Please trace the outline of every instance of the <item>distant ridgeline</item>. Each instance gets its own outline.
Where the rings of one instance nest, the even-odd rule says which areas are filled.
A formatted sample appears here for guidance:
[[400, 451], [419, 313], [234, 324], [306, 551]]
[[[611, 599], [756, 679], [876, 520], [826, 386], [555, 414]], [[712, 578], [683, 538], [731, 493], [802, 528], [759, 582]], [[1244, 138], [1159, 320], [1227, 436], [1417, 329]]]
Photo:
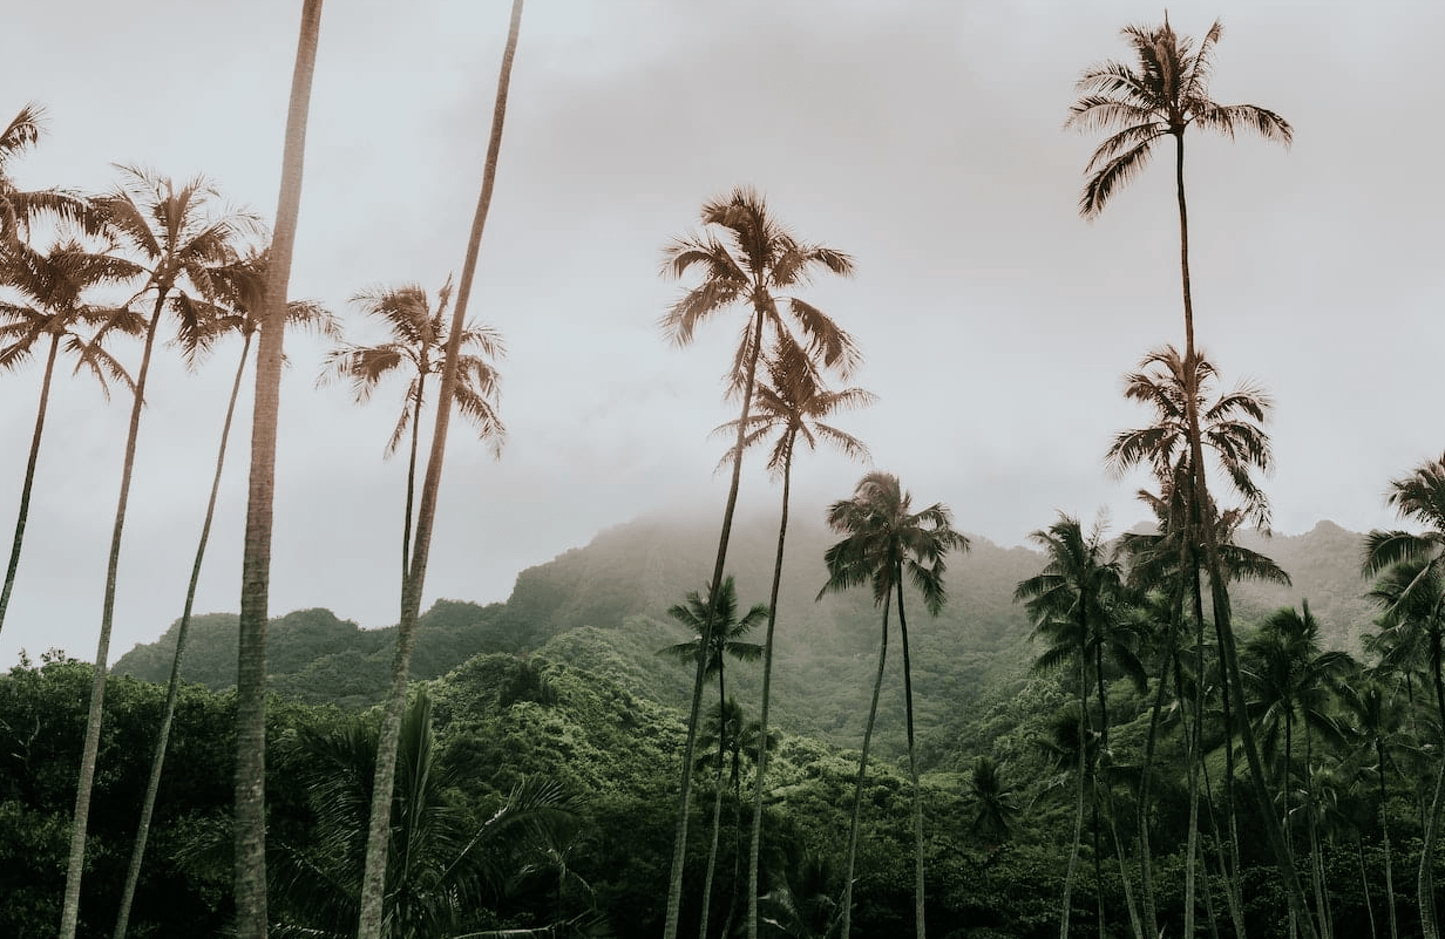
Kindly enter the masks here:
[[[669, 706], [684, 707], [692, 686], [689, 672], [654, 654], [659, 648], [691, 638], [666, 612], [690, 591], [704, 589], [715, 546], [714, 524], [647, 517], [600, 532], [590, 544], [520, 573], [508, 602], [485, 605], [441, 599], [423, 616], [411, 673], [416, 680], [440, 677], [480, 653], [530, 654], [607, 675], [636, 695]], [[821, 556], [833, 539], [816, 514], [799, 513], [790, 530], [779, 608], [775, 708], [784, 729], [855, 746], [866, 712], [878, 640], [879, 616], [866, 587], [814, 601], [825, 575]], [[1030, 548], [1002, 548], [975, 536], [969, 554], [949, 559], [949, 602], [937, 620], [920, 611], [910, 618], [919, 726], [963, 732], [956, 724], [981, 704], [1005, 700], [1018, 690], [1037, 651], [1029, 641], [1030, 623], [1012, 599], [1016, 583], [1039, 572], [1044, 557]], [[1245, 629], [1275, 609], [1308, 598], [1328, 646], [1358, 653], [1361, 633], [1369, 629], [1376, 610], [1360, 596], [1368, 586], [1359, 575], [1361, 536], [1324, 521], [1307, 534], [1292, 537], [1244, 535], [1242, 543], [1271, 557], [1293, 577], [1293, 587], [1239, 583], [1231, 588], [1239, 627]], [[270, 689], [308, 702], [367, 708], [379, 701], [388, 679], [396, 627], [366, 631], [322, 608], [292, 612], [271, 622], [267, 652]], [[235, 614], [193, 616], [182, 676], [218, 690], [234, 686], [237, 649]], [[728, 552], [743, 608], [767, 600], [776, 541], [775, 518], [762, 515], [738, 520]], [[167, 681], [175, 646], [175, 624], [156, 643], [134, 647], [116, 663], [116, 671], [154, 682]], [[727, 673], [728, 689], [751, 709], [759, 696], [760, 670], [756, 665], [732, 664]], [[901, 700], [880, 704], [879, 739], [892, 740], [891, 725], [903, 723]]]

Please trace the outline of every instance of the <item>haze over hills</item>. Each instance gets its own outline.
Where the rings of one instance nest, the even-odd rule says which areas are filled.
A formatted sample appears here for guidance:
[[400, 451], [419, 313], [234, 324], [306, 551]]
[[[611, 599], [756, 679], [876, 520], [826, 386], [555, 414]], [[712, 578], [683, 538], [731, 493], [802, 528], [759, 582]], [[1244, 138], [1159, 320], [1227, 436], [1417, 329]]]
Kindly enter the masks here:
[[[715, 548], [716, 520], [655, 515], [606, 529], [587, 544], [519, 574], [508, 602], [485, 605], [441, 599], [424, 615], [412, 671], [417, 679], [435, 678], [481, 652], [530, 653], [617, 675], [638, 694], [677, 708], [686, 703], [691, 680], [687, 670], [655, 655], [656, 649], [691, 638], [666, 610], [705, 585]], [[777, 719], [787, 729], [853, 745], [860, 731], [876, 661], [880, 618], [866, 587], [814, 600], [826, 577], [821, 556], [836, 537], [824, 528], [819, 511], [799, 511], [790, 522], [778, 622]], [[1026, 612], [1011, 599], [1017, 582], [1038, 573], [1044, 558], [1026, 547], [1003, 548], [975, 536], [970, 553], [949, 558], [947, 605], [938, 619], [929, 618], [919, 603], [910, 616], [919, 722], [924, 736], [947, 725], [957, 709], [984, 698], [1007, 698], [1035, 656]], [[1233, 587], [1239, 626], [1246, 629], [1276, 608], [1308, 599], [1330, 646], [1356, 652], [1375, 611], [1361, 596], [1367, 585], [1359, 574], [1360, 536], [1325, 521], [1299, 536], [1244, 536], [1246, 545], [1275, 559], [1294, 578], [1292, 587], [1246, 583]], [[378, 701], [390, 667], [395, 627], [366, 631], [324, 609], [295, 611], [272, 621], [267, 647], [272, 689], [311, 701], [366, 707]], [[742, 608], [767, 601], [776, 542], [776, 518], [761, 513], [739, 517], [728, 553]], [[220, 689], [234, 684], [236, 633], [233, 613], [194, 617], [182, 676]], [[175, 645], [175, 624], [154, 643], [136, 646], [117, 661], [115, 670], [153, 681], [167, 680]], [[728, 670], [728, 688], [751, 708], [757, 697], [761, 669], [739, 664]], [[900, 694], [889, 691], [881, 707], [880, 730], [902, 719]], [[896, 671], [899, 657], [894, 647], [889, 663]], [[902, 684], [896, 673], [887, 688]]]

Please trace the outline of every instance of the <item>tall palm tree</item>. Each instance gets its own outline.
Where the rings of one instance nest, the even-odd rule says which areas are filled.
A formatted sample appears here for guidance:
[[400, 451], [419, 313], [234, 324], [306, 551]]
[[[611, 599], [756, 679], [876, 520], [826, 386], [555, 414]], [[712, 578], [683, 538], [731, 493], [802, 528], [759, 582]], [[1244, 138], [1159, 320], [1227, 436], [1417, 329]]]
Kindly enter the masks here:
[[[723, 582], [720, 595], [714, 599], [705, 599], [696, 591], [688, 593], [685, 604], [676, 604], [667, 610], [670, 616], [689, 629], [696, 631], [693, 640], [659, 649], [657, 654], [673, 658], [683, 664], [701, 665], [706, 678], [716, 675], [719, 689], [718, 712], [722, 713], [726, 706], [725, 679], [725, 659], [730, 656], [741, 661], [756, 661], [763, 656], [764, 646], [742, 639], [769, 615], [769, 607], [758, 603], [739, 619], [737, 615], [738, 602], [733, 578], [729, 576]], [[722, 780], [728, 743], [725, 732], [717, 735], [715, 794], [711, 844], [703, 894], [699, 931], [700, 939], [706, 939], [718, 847], [723, 786]]]
[[988, 840], [991, 851], [1011, 837], [1014, 821], [1019, 811], [1014, 792], [1003, 777], [1003, 767], [989, 756], [979, 756], [972, 766], [968, 783], [969, 797], [973, 805], [974, 815], [969, 829]]
[[[776, 435], [767, 460], [768, 470], [782, 479], [782, 503], [765, 642], [762, 695], [759, 718], [762, 737], [768, 736], [774, 639], [788, 521], [792, 461], [799, 439], [811, 450], [821, 441], [831, 444], [848, 457], [868, 461], [867, 447], [858, 439], [822, 421], [840, 410], [865, 406], [876, 400], [870, 392], [854, 387], [834, 392], [823, 387], [809, 360], [800, 357], [786, 345], [780, 345], [766, 361], [767, 379], [756, 387], [757, 413], [749, 415], [749, 426], [743, 440], [744, 449], [766, 443], [772, 435]], [[768, 755], [760, 752], [754, 786], [752, 827], [749, 853], [748, 938], [756, 939], [759, 919], [758, 902], [762, 807]], [[731, 423], [721, 426], [718, 431], [733, 429]], [[736, 460], [731, 450], [723, 461]]]
[[[1167, 19], [1161, 27], [1127, 26], [1122, 32], [1138, 64], [1110, 61], [1086, 69], [1075, 86], [1079, 95], [1065, 124], [1086, 131], [1110, 131], [1094, 152], [1086, 168], [1088, 179], [1080, 200], [1080, 212], [1086, 219], [1098, 216], [1116, 191], [1145, 168], [1157, 142], [1171, 136], [1175, 144], [1175, 185], [1180, 237], [1180, 273], [1185, 332], [1185, 375], [1193, 379], [1196, 354], [1193, 305], [1189, 264], [1188, 216], [1184, 182], [1185, 136], [1191, 126], [1235, 136], [1237, 129], [1250, 129], [1268, 140], [1289, 144], [1293, 129], [1279, 114], [1253, 104], [1220, 104], [1209, 97], [1213, 52], [1222, 34], [1222, 24], [1216, 20], [1199, 43], [1175, 33]], [[1229, 612], [1226, 581], [1210, 525], [1201, 525], [1204, 560], [1209, 571], [1227, 696], [1232, 694], [1237, 712], [1245, 706]], [[1196, 502], [1209, 503], [1196, 387], [1189, 385], [1184, 396]], [[1304, 894], [1279, 826], [1265, 822], [1266, 834], [1286, 885], [1287, 896], [1313, 936]], [[1255, 798], [1263, 818], [1272, 819], [1264, 772], [1248, 722], [1241, 722], [1242, 738]]]
[[300, 203], [311, 86], [319, 41], [322, 0], [305, 0], [301, 13], [283, 149], [280, 186], [262, 307], [262, 329], [258, 345], [238, 633], [236, 768], [234, 828], [234, 894], [237, 939], [266, 939], [268, 930], [266, 858], [265, 777], [265, 656], [280, 380], [284, 354], [284, 329], [267, 328], [284, 320]]
[[[1098, 743], [1079, 748], [1095, 757], [1108, 749], [1109, 722], [1105, 674], [1106, 657], [1142, 686], [1144, 674], [1136, 652], [1137, 643], [1124, 612], [1128, 602], [1123, 571], [1116, 552], [1107, 546], [1102, 525], [1098, 524], [1086, 536], [1078, 519], [1061, 513], [1059, 520], [1045, 530], [1037, 530], [1028, 536], [1046, 552], [1047, 564], [1040, 573], [1017, 584], [1014, 600], [1024, 602], [1035, 622], [1034, 637], [1043, 637], [1047, 646], [1036, 661], [1037, 668], [1049, 668], [1069, 662], [1076, 664], [1079, 678], [1079, 740], [1094, 738]], [[1079, 766], [1076, 812], [1082, 812], [1085, 785], [1093, 794], [1095, 825], [1095, 865], [1099, 865], [1097, 769], [1092, 759]], [[1072, 878], [1066, 878], [1061, 916], [1061, 937], [1068, 937]], [[1089, 702], [1091, 678], [1099, 705], [1098, 730], [1090, 727]], [[1076, 834], [1081, 831], [1082, 817], [1076, 818]]]
[[[853, 272], [852, 258], [834, 248], [802, 242], [772, 216], [762, 195], [749, 187], [737, 187], [726, 196], [705, 202], [699, 217], [705, 232], [673, 239], [664, 249], [663, 276], [681, 279], [694, 269], [702, 270], [702, 281], [685, 292], [658, 322], [666, 337], [679, 347], [690, 344], [697, 325], [736, 304], [750, 309], [729, 375], [729, 390], [742, 398], [734, 452], [740, 457], [750, 415], [759, 359], [770, 331], [774, 342], [790, 350], [788, 354], [833, 370], [845, 379], [861, 358], [851, 336], [820, 310], [789, 292], [808, 285], [820, 269], [848, 277]], [[678, 812], [663, 939], [676, 939], [680, 912], [683, 868], [685, 863], [692, 765], [703, 681], [701, 671], [695, 674], [681, 773]], [[718, 597], [740, 482], [741, 460], [735, 457], [708, 595]]]
[[[114, 378], [130, 386], [129, 374], [94, 335], [98, 328], [123, 313], [89, 303], [84, 296], [90, 288], [127, 282], [139, 272], [135, 264], [112, 254], [90, 252], [74, 240], [54, 244], [46, 253], [18, 240], [0, 264], [4, 284], [17, 296], [15, 301], [0, 300], [0, 371], [15, 369], [31, 358], [39, 347], [45, 349], [40, 394], [10, 555], [0, 599], [0, 630], [3, 624], [17, 574], [55, 365], [62, 349], [76, 360], [75, 370], [86, 369], [94, 375], [108, 399], [107, 380]], [[135, 332], [139, 319], [126, 315], [116, 328], [122, 332]]]
[[16, 249], [29, 234], [32, 216], [46, 216], [78, 228], [90, 235], [99, 234], [102, 225], [86, 200], [74, 194], [55, 189], [28, 191], [19, 189], [9, 172], [10, 161], [38, 143], [44, 124], [44, 109], [36, 103], [29, 103], [21, 109], [0, 134], [0, 247], [7, 251]]
[[[410, 437], [402, 548], [403, 577], [409, 568], [419, 436], [428, 376], [440, 373], [444, 364], [447, 341], [447, 309], [453, 291], [450, 280], [439, 290], [436, 309], [430, 309], [425, 289], [415, 283], [392, 289], [378, 288], [353, 297], [367, 315], [382, 320], [389, 329], [391, 340], [372, 346], [346, 344], [336, 347], [326, 357], [319, 383], [341, 378], [350, 382], [356, 402], [367, 402], [378, 384], [388, 375], [400, 372], [409, 379], [401, 412], [383, 454], [392, 456], [410, 431]], [[504, 354], [504, 345], [492, 327], [468, 324], [462, 331], [455, 394], [456, 411], [475, 426], [481, 439], [491, 441], [498, 456], [506, 431], [497, 413], [498, 374], [491, 362]]]
[[[180, 692], [181, 667], [198, 584], [212, 526], [233, 419], [252, 342], [261, 325], [267, 264], [267, 251], [255, 247], [244, 256], [216, 270], [213, 275], [214, 303], [190, 297], [177, 298], [181, 322], [180, 340], [187, 359], [192, 366], [224, 335], [237, 332], [244, 338], [221, 430], [214, 474], [181, 615], [176, 631], [176, 648], [148, 783], [142, 804], [138, 828], [117, 917], [114, 939], [125, 939], [130, 910], [144, 858], [153, 811], [158, 794], [170, 732]], [[341, 329], [331, 314], [316, 303], [295, 300], [287, 305], [286, 325], [304, 325], [325, 336], [338, 337]]]
[[[254, 218], [215, 206], [220, 194], [200, 176], [178, 186], [171, 180], [136, 168], [120, 167], [124, 182], [114, 193], [99, 200], [96, 205], [124, 249], [131, 254], [146, 279], [138, 297], [150, 296], [153, 302], [146, 322], [140, 363], [134, 374], [135, 384], [115, 519], [112, 533], [92, 695], [78, 785], [65, 899], [62, 911], [61, 939], [72, 939], [76, 927], [88, 811], [98, 748], [121, 544], [146, 385], [155, 341], [165, 313], [175, 311], [177, 297], [186, 293], [211, 294], [213, 270], [235, 258], [237, 240], [254, 227]], [[129, 322], [133, 314], [128, 311], [115, 315], [116, 323]]]
[[511, 76], [522, 16], [523, 0], [513, 0], [507, 38], [502, 55], [481, 185], [462, 268], [443, 363], [433, 433], [420, 500], [409, 568], [402, 577], [401, 608], [390, 686], [383, 707], [383, 722], [375, 777], [357, 939], [379, 939], [383, 926], [385, 870], [388, 847], [387, 831], [401, 722], [405, 704], [410, 658], [414, 649], [450, 419], [461, 378], [461, 345], [473, 280], [494, 189]]
[[[917, 937], [925, 938], [922, 802], [917, 770], [909, 636], [907, 630], [903, 587], [906, 579], [918, 589], [930, 614], [936, 616], [947, 601], [944, 580], [947, 554], [952, 550], [968, 551], [970, 541], [952, 528], [952, 512], [940, 502], [912, 513], [911, 494], [903, 490], [896, 475], [871, 471], [856, 486], [853, 498], [832, 503], [827, 513], [828, 525], [845, 537], [824, 552], [829, 577], [820, 594], [871, 583], [875, 604], [883, 605], [886, 642], [887, 601], [896, 593], [903, 660], [906, 723], [915, 841], [915, 916]], [[850, 840], [848, 882], [845, 888], [843, 936], [849, 935], [855, 824]], [[861, 772], [857, 799], [861, 799]], [[869, 734], [874, 713], [870, 710]]]

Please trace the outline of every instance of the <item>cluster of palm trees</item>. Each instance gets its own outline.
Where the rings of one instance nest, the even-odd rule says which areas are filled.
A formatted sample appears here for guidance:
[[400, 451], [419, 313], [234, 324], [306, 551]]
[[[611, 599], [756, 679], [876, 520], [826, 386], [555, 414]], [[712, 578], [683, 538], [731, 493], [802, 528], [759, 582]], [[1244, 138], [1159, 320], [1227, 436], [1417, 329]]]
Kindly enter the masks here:
[[[0, 280], [7, 292], [0, 306], [0, 368], [13, 369], [38, 353], [45, 357], [36, 421], [0, 606], [0, 629], [17, 575], [54, 370], [62, 352], [102, 383], [119, 382], [130, 392], [130, 420], [110, 550], [91, 700], [78, 781], [60, 936], [74, 937], [78, 924], [89, 806], [99, 748], [119, 556], [149, 371], [163, 321], [171, 321], [187, 363], [194, 365], [225, 335], [240, 334], [244, 345], [225, 419], [214, 481], [180, 625], [170, 690], [115, 933], [124, 937], [164, 761], [191, 607], [210, 531], [235, 404], [253, 341], [259, 335], [239, 631], [235, 845], [236, 933], [260, 939], [268, 934], [265, 820], [265, 645], [279, 384], [285, 324], [301, 323], [337, 338], [336, 321], [320, 305], [287, 301], [312, 81], [319, 35], [322, 0], [307, 0], [302, 9], [274, 232], [269, 239], [256, 215], [223, 207], [216, 187], [200, 176], [182, 183], [138, 167], [120, 167], [121, 182], [107, 195], [89, 196], [58, 190], [22, 191], [5, 171], [9, 161], [38, 142], [42, 125], [39, 107], [26, 106], [0, 135]], [[393, 835], [392, 794], [410, 651], [413, 646], [450, 413], [454, 408], [477, 425], [484, 438], [500, 439], [503, 427], [495, 412], [496, 374], [489, 359], [502, 351], [495, 333], [466, 325], [465, 312], [495, 177], [512, 60], [515, 54], [522, 3], [514, 0], [478, 205], [450, 323], [426, 309], [425, 295], [411, 287], [362, 295], [358, 301], [387, 320], [398, 342], [378, 347], [343, 346], [330, 358], [326, 375], [347, 377], [363, 399], [379, 378], [411, 354], [417, 373], [388, 453], [412, 430], [404, 535], [400, 637], [379, 742], [357, 916], [359, 935], [377, 937], [382, 932], [387, 846]], [[437, 374], [436, 420], [418, 506], [414, 513], [416, 465], [425, 379]], [[119, 336], [141, 340], [139, 362], [128, 369], [109, 349]]]

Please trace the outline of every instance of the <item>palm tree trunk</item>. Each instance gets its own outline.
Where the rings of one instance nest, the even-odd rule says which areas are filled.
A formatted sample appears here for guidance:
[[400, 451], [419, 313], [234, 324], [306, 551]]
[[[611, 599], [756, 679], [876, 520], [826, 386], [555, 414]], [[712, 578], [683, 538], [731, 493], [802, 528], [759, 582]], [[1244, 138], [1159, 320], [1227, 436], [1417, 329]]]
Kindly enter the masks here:
[[1386, 807], [1387, 797], [1385, 778], [1385, 757], [1382, 740], [1376, 735], [1375, 742], [1377, 757], [1380, 768], [1378, 778], [1379, 800], [1379, 816], [1384, 852], [1386, 887], [1391, 939], [1399, 939], [1396, 912], [1395, 893], [1393, 885], [1393, 877], [1391, 851], [1388, 823], [1388, 815]]
[[903, 661], [906, 727], [910, 776], [913, 793], [913, 822], [915, 846], [915, 911], [917, 939], [925, 939], [924, 846], [921, 795], [916, 760], [913, 697], [912, 693], [910, 648], [905, 615], [903, 589], [903, 573], [901, 562], [895, 569], [899, 607], [899, 622]]
[[385, 880], [392, 797], [411, 655], [414, 648], [451, 410], [457, 381], [459, 351], [474, 273], [494, 187], [511, 73], [520, 28], [523, 0], [513, 0], [508, 36], [501, 63], [482, 184], [453, 311], [439, 391], [436, 418], [417, 519], [411, 567], [402, 581], [402, 605], [390, 687], [385, 701], [377, 755], [360, 902], [358, 939], [379, 939], [383, 924]]
[[19, 505], [15, 532], [3, 587], [0, 591], [0, 629], [2, 629], [17, 572], [42, 435], [55, 362], [57, 358], [60, 334], [53, 332], [44, 370], [36, 420]]
[[409, 455], [402, 549], [402, 578], [407, 577], [410, 569], [410, 554], [412, 533], [415, 481], [420, 427], [424, 393], [425, 372], [420, 372], [417, 379], [417, 395], [412, 418], [412, 436]]
[[1440, 939], [1434, 901], [1433, 874], [1432, 870], [1442, 796], [1442, 792], [1445, 788], [1445, 759], [1441, 759], [1434, 794], [1427, 816], [1418, 876], [1418, 901], [1420, 909], [1422, 936], [1426, 939]]
[[1363, 837], [1356, 837], [1355, 842], [1357, 850], [1357, 859], [1361, 878], [1362, 890], [1366, 905], [1367, 913], [1369, 919], [1371, 932], [1371, 939], [1378, 939], [1378, 930], [1371, 892], [1371, 884], [1368, 877], [1363, 850]]
[[[718, 679], [719, 689], [719, 709], [718, 760], [715, 778], [715, 794], [710, 847], [702, 900], [702, 906], [699, 928], [699, 939], [706, 939], [711, 904], [712, 888], [716, 870], [716, 861], [719, 842], [723, 787], [722, 783], [726, 749], [726, 710], [723, 660], [726, 652], [719, 655]], [[699, 655], [706, 655], [705, 649], [700, 646]]]
[[266, 939], [268, 930], [265, 851], [265, 653], [280, 383], [287, 298], [301, 194], [310, 93], [319, 39], [322, 0], [306, 0], [302, 11], [288, 113], [275, 227], [267, 267], [263, 322], [258, 345], [254, 410], [240, 605], [237, 684], [234, 888], [237, 939]]
[[753, 799], [748, 885], [747, 939], [758, 939], [758, 919], [759, 865], [762, 809], [768, 757], [769, 712], [775, 628], [788, 518], [792, 446], [797, 436], [791, 432], [784, 451], [783, 474], [783, 494], [773, 578], [770, 595], [768, 623], [764, 646], [763, 684], [760, 711], [760, 739]]
[[1197, 875], [1199, 852], [1198, 841], [1199, 791], [1198, 782], [1204, 759], [1202, 736], [1204, 705], [1204, 624], [1199, 565], [1196, 554], [1191, 547], [1191, 580], [1195, 622], [1195, 642], [1194, 653], [1195, 679], [1193, 709], [1189, 731], [1189, 770], [1188, 785], [1189, 815], [1185, 885], [1184, 934], [1187, 939], [1195, 937]]
[[1182, 597], [1177, 594], [1170, 604], [1170, 634], [1162, 662], [1146, 740], [1145, 752], [1139, 790], [1137, 820], [1141, 862], [1141, 888], [1143, 895], [1143, 911], [1146, 934], [1150, 939], [1157, 939], [1159, 931], [1152, 873], [1150, 796], [1159, 722], [1178, 645], [1182, 615]]
[[112, 628], [120, 549], [131, 481], [148, 369], [165, 299], [165, 291], [159, 290], [145, 339], [141, 362], [136, 381], [109, 557], [100, 634], [93, 674], [93, 681], [75, 803], [69, 861], [62, 911], [59, 939], [74, 939], [78, 924], [78, 909], [90, 802], [98, 753], [108, 661], [108, 649]]
[[1221, 696], [1225, 739], [1224, 744], [1225, 766], [1224, 792], [1226, 816], [1229, 829], [1230, 864], [1223, 882], [1226, 899], [1237, 939], [1246, 939], [1242, 892], [1240, 881], [1241, 859], [1237, 804], [1235, 790], [1236, 772], [1233, 743], [1234, 731], [1233, 714], [1228, 693]]
[[842, 926], [840, 939], [851, 939], [851, 921], [853, 888], [858, 832], [867, 762], [885, 667], [888, 636], [888, 620], [891, 598], [885, 596], [878, 663], [855, 786], [855, 797], [850, 824], [845, 865], [845, 879], [841, 904]]
[[[1184, 184], [1184, 142], [1182, 128], [1176, 135], [1176, 190], [1179, 214], [1181, 279], [1186, 335], [1186, 413], [1195, 486], [1196, 518], [1203, 518], [1209, 505], [1198, 411], [1198, 386], [1188, 254], [1187, 208]], [[1316, 933], [1293, 860], [1284, 842], [1282, 831], [1270, 811], [1265, 777], [1252, 728], [1244, 719], [1239, 730], [1250, 772], [1252, 785], [1266, 834], [1281, 874], [1290, 906], [1304, 925], [1307, 938], [1316, 939]], [[1226, 694], [1232, 694], [1238, 712], [1244, 714], [1245, 702], [1230, 618], [1226, 582], [1217, 544], [1217, 535], [1212, 524], [1203, 524], [1205, 559], [1210, 579], [1223, 675]]]
[[1081, 705], [1078, 729], [1078, 743], [1079, 751], [1077, 773], [1075, 822], [1073, 841], [1066, 871], [1061, 907], [1060, 939], [1069, 939], [1073, 885], [1080, 851], [1084, 813], [1084, 791], [1087, 768], [1086, 758], [1087, 746], [1087, 697], [1085, 675], [1085, 658], [1080, 655], [1080, 669]]
[[224, 420], [210, 495], [188, 587], [181, 620], [177, 628], [176, 649], [149, 779], [143, 803], [135, 842], [123, 889], [114, 935], [115, 939], [125, 939], [129, 916], [143, 861], [170, 733], [179, 694], [181, 664], [204, 556], [214, 516], [230, 430], [253, 335], [247, 331]]
[[[692, 762], [695, 755], [696, 734], [704, 679], [704, 666], [700, 661], [696, 671], [688, 723], [679, 796], [678, 819], [675, 834], [663, 939], [676, 939], [680, 915], [682, 882], [685, 865], [691, 791]], [[756, 376], [756, 369], [761, 349], [765, 318], [763, 310], [759, 309], [754, 313], [752, 353], [749, 357], [743, 399], [734, 451], [733, 469], [709, 594], [709, 611], [702, 639], [704, 644], [710, 641], [713, 624], [713, 605], [721, 588], [730, 533], [740, 484], [741, 464], [745, 433]]]

